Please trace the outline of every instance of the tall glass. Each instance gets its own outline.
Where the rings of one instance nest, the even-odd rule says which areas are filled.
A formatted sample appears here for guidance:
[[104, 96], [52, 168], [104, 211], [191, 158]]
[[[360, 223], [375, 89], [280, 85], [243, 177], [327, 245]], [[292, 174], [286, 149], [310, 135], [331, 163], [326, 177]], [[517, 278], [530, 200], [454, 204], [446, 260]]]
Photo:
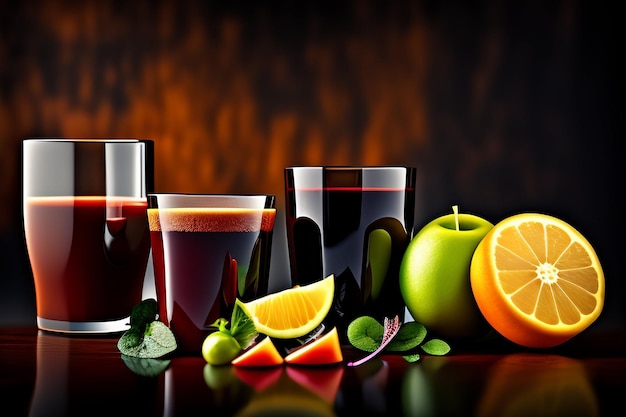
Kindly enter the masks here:
[[268, 293], [270, 259], [275, 215], [275, 197], [271, 195], [201, 195], [179, 194], [151, 194], [149, 211], [156, 290], [161, 320], [170, 326], [177, 340], [179, 351], [200, 354], [204, 338], [215, 329], [210, 326], [219, 318], [230, 319], [236, 297], [246, 302]]
[[351, 321], [360, 315], [370, 315], [382, 322], [383, 318], [398, 315], [403, 320], [405, 306], [399, 287], [399, 268], [403, 254], [412, 237], [414, 224], [416, 169], [407, 167], [287, 167], [285, 171], [286, 221], [292, 285], [304, 285], [319, 280], [331, 274], [335, 275], [335, 298], [333, 306], [325, 322], [329, 326], [337, 326], [342, 339], [346, 341], [346, 329]]
[[107, 333], [127, 330], [128, 318], [133, 306], [141, 301], [143, 284], [150, 248], [150, 242], [147, 218], [147, 192], [153, 188], [153, 142], [148, 140], [50, 139], [31, 138], [23, 140], [23, 216], [26, 245], [34, 279], [37, 311], [37, 326], [43, 330], [67, 333]]

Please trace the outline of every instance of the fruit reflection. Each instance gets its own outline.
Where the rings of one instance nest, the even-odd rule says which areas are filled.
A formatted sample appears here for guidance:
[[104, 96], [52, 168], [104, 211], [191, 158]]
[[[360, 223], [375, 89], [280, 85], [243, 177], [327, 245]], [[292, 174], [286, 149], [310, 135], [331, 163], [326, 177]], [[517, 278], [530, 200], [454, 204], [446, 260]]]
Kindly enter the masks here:
[[[237, 416], [319, 416], [335, 416], [334, 407], [334, 402], [317, 394], [314, 390], [309, 388], [308, 382], [310, 377], [303, 377], [302, 372], [296, 375], [304, 384], [296, 383], [288, 374], [284, 366], [276, 369], [256, 370], [260, 374], [267, 373], [268, 379], [275, 378], [277, 369], [281, 373], [275, 382], [265, 387], [262, 391], [257, 391], [249, 403], [239, 412]], [[329, 381], [335, 380], [336, 376], [326, 375]], [[238, 374], [243, 370], [239, 369]], [[337, 372], [341, 369], [337, 368]]]
[[254, 390], [236, 378], [231, 366], [214, 366], [207, 364], [202, 357], [177, 357], [165, 372], [164, 398], [163, 402], [164, 416], [196, 413], [200, 410], [211, 410], [212, 412], [230, 415], [240, 409], [242, 403], [252, 396]]
[[234, 367], [234, 371], [237, 377], [242, 381], [256, 390], [254, 391], [260, 392], [272, 385], [278, 382], [283, 372], [283, 368], [279, 366], [275, 367], [252, 368], [246, 367]]
[[230, 366], [222, 366], [206, 364], [203, 369], [203, 377], [205, 382], [208, 387], [214, 390], [222, 389], [226, 388], [231, 385], [236, 378], [234, 372], [233, 368]]
[[477, 378], [491, 362], [491, 358], [485, 357], [483, 362], [464, 361], [464, 359], [433, 356], [426, 356], [418, 362], [407, 366], [403, 376], [400, 389], [401, 395], [400, 401], [403, 415], [412, 416], [468, 415], [468, 410], [473, 410], [481, 392], [481, 385]]
[[599, 415], [599, 407], [595, 393], [586, 374], [583, 364], [576, 360], [556, 355], [537, 355], [526, 353], [515, 353], [507, 356], [497, 362], [488, 377], [486, 388], [477, 408], [477, 415], [482, 417], [495, 416], [580, 416], [591, 417]]
[[316, 394], [330, 404], [334, 404], [341, 382], [343, 376], [344, 370], [343, 366], [331, 367], [299, 367], [291, 366], [286, 368], [287, 375], [294, 381]]
[[408, 416], [421, 417], [436, 416], [436, 409], [433, 401], [434, 397], [431, 383], [426, 372], [421, 364], [414, 364], [407, 367], [402, 383], [401, 394], [403, 415]]

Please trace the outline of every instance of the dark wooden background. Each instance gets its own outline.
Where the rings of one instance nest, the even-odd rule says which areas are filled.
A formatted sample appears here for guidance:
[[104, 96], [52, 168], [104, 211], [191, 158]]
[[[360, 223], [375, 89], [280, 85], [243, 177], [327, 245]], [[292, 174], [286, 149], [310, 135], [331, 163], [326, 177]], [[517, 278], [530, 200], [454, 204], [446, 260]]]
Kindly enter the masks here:
[[[433, 218], [451, 212], [452, 204], [494, 222], [520, 211], [537, 211], [554, 215], [574, 225], [596, 247], [607, 277], [606, 307], [600, 323], [624, 325], [625, 274], [617, 265], [622, 256], [623, 221], [617, 212], [617, 196], [622, 190], [623, 163], [618, 166], [617, 139], [622, 137], [623, 67], [617, 65], [623, 50], [620, 16], [613, 6], [590, 1], [466, 2], [408, 1], [268, 1], [246, 2], [202, 1], [0, 1], [0, 324], [34, 323], [34, 291], [21, 231], [21, 139], [30, 136], [99, 137], [141, 137], [155, 140], [156, 191], [205, 192], [264, 192], [277, 194], [279, 213], [283, 204], [283, 167], [298, 164], [404, 164], [418, 167], [417, 228]], [[271, 288], [278, 289], [289, 284], [283, 218], [279, 216], [274, 245]]]

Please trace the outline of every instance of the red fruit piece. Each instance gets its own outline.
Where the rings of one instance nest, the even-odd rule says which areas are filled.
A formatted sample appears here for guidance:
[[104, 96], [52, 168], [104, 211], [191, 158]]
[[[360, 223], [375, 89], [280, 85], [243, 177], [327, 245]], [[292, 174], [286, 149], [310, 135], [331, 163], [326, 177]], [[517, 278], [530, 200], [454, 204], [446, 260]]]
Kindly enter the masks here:
[[310, 365], [325, 365], [339, 363], [343, 361], [343, 357], [336, 326], [331, 331], [294, 351], [285, 357], [284, 361], [289, 364]]
[[277, 350], [269, 337], [266, 337], [254, 345], [231, 361], [231, 364], [235, 366], [250, 367], [264, 367], [281, 365], [284, 360]]

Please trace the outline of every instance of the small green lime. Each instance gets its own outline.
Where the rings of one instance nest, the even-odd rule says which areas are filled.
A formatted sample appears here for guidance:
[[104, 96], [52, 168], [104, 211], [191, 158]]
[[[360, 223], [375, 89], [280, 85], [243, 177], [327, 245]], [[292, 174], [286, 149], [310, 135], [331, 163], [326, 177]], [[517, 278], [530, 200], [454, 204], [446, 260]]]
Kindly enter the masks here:
[[241, 351], [241, 347], [235, 338], [228, 334], [221, 331], [216, 331], [207, 336], [204, 341], [202, 347], [202, 354], [206, 362], [212, 365], [221, 365], [230, 363]]

